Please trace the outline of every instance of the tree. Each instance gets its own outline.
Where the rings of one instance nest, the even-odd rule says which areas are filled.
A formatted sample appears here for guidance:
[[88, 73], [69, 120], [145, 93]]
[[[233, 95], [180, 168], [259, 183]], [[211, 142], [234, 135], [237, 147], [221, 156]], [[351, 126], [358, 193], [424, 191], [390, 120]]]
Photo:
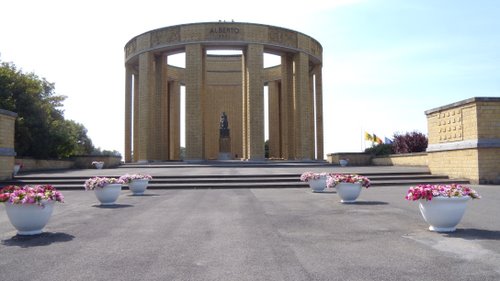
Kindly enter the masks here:
[[15, 126], [15, 149], [18, 156], [28, 156], [36, 158], [62, 158], [74, 155], [89, 154], [93, 149], [92, 141], [87, 137], [87, 131], [84, 126], [73, 121], [64, 119], [63, 111], [61, 108], [66, 97], [55, 94], [55, 86], [44, 78], [40, 78], [33, 73], [22, 73], [13, 63], [0, 62], [0, 108], [18, 113]]
[[393, 149], [396, 154], [407, 153], [421, 152], [425, 152], [428, 144], [428, 140], [426, 136], [422, 133], [415, 131], [404, 134], [397, 134], [399, 133], [394, 134], [393, 141]]

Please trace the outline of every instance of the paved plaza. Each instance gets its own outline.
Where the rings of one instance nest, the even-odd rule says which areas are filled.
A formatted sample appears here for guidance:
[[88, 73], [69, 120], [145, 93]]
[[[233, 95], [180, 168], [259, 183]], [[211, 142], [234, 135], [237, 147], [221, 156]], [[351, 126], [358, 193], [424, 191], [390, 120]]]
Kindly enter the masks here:
[[208, 280], [500, 280], [500, 186], [473, 186], [484, 198], [470, 201], [465, 215], [456, 232], [449, 234], [434, 233], [429, 231], [418, 210], [418, 203], [405, 201], [404, 197], [408, 185], [364, 188], [357, 204], [341, 204], [336, 193], [312, 193], [308, 188], [286, 189], [261, 188], [257, 189], [216, 189], [148, 190], [145, 196], [132, 196], [124, 189], [115, 207], [99, 207], [92, 191], [63, 191], [67, 203], [57, 205], [44, 233], [33, 237], [17, 236], [6, 215], [4, 206], [0, 207], [0, 280]]

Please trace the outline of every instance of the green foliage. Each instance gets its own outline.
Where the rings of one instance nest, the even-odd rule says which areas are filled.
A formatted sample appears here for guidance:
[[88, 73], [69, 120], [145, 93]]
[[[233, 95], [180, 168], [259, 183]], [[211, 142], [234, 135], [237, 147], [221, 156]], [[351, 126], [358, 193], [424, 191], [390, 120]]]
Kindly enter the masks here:
[[120, 156], [121, 158], [121, 153], [119, 151], [113, 150], [102, 150], [99, 148], [94, 148], [90, 154], [91, 155], [98, 155], [115, 156]]
[[74, 155], [89, 154], [93, 149], [92, 141], [87, 137], [87, 131], [84, 126], [73, 121], [64, 119], [62, 107], [65, 96], [55, 95], [55, 85], [32, 73], [24, 73], [13, 64], [0, 61], [0, 108], [8, 110], [18, 114], [15, 126], [15, 149], [18, 156], [25, 156], [37, 158], [64, 158]]
[[364, 149], [366, 153], [370, 153], [370, 154], [378, 156], [381, 155], [389, 155], [394, 153], [393, 150], [393, 145], [391, 144], [378, 144], [372, 147]]

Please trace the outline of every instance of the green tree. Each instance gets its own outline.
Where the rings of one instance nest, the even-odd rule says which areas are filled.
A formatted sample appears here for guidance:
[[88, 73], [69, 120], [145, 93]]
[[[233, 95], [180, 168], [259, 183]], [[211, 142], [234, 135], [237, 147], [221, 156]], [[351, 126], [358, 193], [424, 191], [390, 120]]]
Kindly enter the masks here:
[[17, 113], [15, 140], [15, 150], [19, 156], [28, 156], [36, 158], [62, 158], [79, 154], [87, 154], [94, 150], [91, 140], [87, 136], [87, 131], [84, 126], [73, 121], [64, 119], [62, 107], [65, 96], [56, 95], [54, 84], [49, 82], [44, 78], [40, 78], [33, 73], [24, 73], [16, 68], [14, 64], [0, 61], [0, 108], [12, 111]]

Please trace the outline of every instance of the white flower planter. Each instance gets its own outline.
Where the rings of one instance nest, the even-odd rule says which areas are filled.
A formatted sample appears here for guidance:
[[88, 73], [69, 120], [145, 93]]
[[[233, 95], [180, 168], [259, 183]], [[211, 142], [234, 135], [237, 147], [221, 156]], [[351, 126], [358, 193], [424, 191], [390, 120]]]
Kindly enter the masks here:
[[339, 164], [343, 167], [347, 166], [348, 164], [348, 160], [342, 159], [340, 161], [339, 159]]
[[97, 163], [95, 164], [94, 164], [97, 170], [98, 169], [102, 169], [104, 165], [104, 163]]
[[101, 205], [114, 205], [120, 194], [122, 185], [120, 184], [108, 184], [102, 188], [98, 187], [94, 189], [94, 192], [97, 198], [101, 203]]
[[438, 232], [452, 232], [456, 230], [456, 227], [464, 215], [466, 208], [466, 204], [470, 197], [466, 196], [463, 197], [433, 197], [430, 201], [420, 200], [419, 208], [424, 219], [430, 226], [428, 230]]
[[147, 188], [149, 181], [148, 179], [134, 179], [136, 180], [132, 180], [128, 185], [129, 189], [132, 191], [133, 195], [143, 195], [145, 191]]
[[358, 197], [359, 197], [362, 187], [361, 183], [340, 183], [335, 186], [335, 187], [340, 198], [342, 203], [350, 203], [355, 202]]
[[52, 214], [53, 210], [54, 203], [55, 202], [51, 201], [42, 206], [35, 204], [15, 204], [7, 203], [5, 204], [8, 217], [11, 223], [17, 230], [17, 235], [33, 235], [42, 233], [42, 230], [48, 222]]
[[21, 165], [15, 164], [13, 170], [13, 174], [15, 177], [18, 173], [21, 167]]
[[325, 176], [321, 176], [320, 178], [316, 179], [312, 179], [308, 181], [308, 183], [310, 187], [313, 192], [323, 192], [326, 187], [326, 181], [327, 177]]

